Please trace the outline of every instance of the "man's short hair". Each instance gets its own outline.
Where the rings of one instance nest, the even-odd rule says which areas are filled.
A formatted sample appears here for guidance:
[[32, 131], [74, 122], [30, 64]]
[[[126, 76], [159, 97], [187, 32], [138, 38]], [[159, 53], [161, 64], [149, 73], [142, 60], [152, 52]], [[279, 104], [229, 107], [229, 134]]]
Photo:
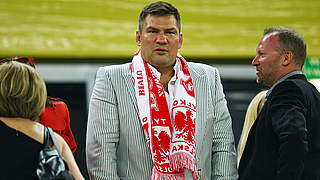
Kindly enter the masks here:
[[0, 116], [7, 117], [14, 117], [27, 118], [32, 120], [36, 120], [44, 110], [47, 96], [46, 88], [45, 84], [43, 80], [35, 69], [25, 64], [17, 62], [11, 61], [0, 65]]
[[306, 44], [303, 37], [298, 34], [293, 28], [282, 26], [273, 26], [265, 29], [263, 35], [266, 35], [275, 32], [277, 32], [278, 37], [277, 40], [279, 43], [281, 52], [287, 51], [291, 51], [293, 54], [293, 58], [296, 64], [301, 66], [301, 68], [304, 64], [306, 59]]
[[180, 33], [181, 31], [181, 22], [180, 15], [177, 9], [169, 3], [161, 1], [159, 1], [150, 4], [144, 7], [142, 11], [139, 16], [139, 31], [142, 32], [142, 29], [145, 18], [150, 14], [150, 15], [165, 16], [174, 15], [175, 19], [176, 19], [179, 30]]

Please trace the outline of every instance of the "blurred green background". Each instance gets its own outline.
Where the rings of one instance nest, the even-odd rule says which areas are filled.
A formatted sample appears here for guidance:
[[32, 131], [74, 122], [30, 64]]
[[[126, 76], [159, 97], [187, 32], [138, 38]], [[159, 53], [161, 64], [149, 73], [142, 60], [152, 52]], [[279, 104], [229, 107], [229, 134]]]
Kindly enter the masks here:
[[[17, 56], [28, 56], [44, 58], [130, 58], [138, 48], [135, 42], [135, 34], [138, 24], [138, 16], [142, 8], [153, 1], [123, 0], [119, 1], [115, 0], [0, 0], [0, 57]], [[320, 0], [314, 0], [215, 0], [171, 0], [170, 2], [179, 9], [182, 19], [182, 31], [184, 35], [184, 43], [180, 52], [185, 56], [191, 58], [252, 58], [255, 54], [255, 49], [265, 27], [273, 25], [284, 25], [293, 27], [304, 36], [308, 47], [308, 56], [320, 57]]]

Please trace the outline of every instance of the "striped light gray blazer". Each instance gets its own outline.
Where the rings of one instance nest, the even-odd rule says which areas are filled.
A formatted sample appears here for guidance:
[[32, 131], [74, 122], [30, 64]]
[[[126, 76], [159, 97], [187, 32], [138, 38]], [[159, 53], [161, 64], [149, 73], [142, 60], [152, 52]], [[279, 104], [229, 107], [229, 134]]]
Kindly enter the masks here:
[[[138, 114], [138, 109], [134, 89], [134, 84], [130, 69], [130, 63], [126, 64], [102, 67], [98, 70], [95, 84], [90, 101], [87, 132], [86, 157], [89, 175], [92, 180], [114, 180], [119, 179], [146, 180], [150, 180], [153, 166], [152, 160]], [[210, 66], [198, 63], [188, 63], [191, 71], [195, 90], [197, 110], [196, 121], [196, 164], [202, 180], [214, 179], [215, 180], [234, 180], [238, 178], [236, 166], [236, 155], [230, 115], [228, 111], [219, 75], [217, 69]]]

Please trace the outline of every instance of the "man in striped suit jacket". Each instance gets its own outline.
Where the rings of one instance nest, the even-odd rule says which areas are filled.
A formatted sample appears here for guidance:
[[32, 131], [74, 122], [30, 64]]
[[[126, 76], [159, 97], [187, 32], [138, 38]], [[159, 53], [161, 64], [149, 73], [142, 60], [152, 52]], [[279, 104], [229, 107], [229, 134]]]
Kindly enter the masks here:
[[[182, 44], [182, 37], [179, 12], [171, 4], [164, 2], [155, 2], [145, 7], [139, 16], [139, 29], [136, 33], [136, 40], [141, 49], [134, 56], [132, 63], [102, 67], [98, 70], [89, 108], [87, 135], [87, 145], [86, 149], [88, 170], [91, 179], [100, 180], [130, 179], [135, 180], [168, 179], [234, 180], [238, 178], [236, 166], [236, 157], [231, 120], [217, 69], [204, 64], [187, 62], [177, 53]], [[176, 103], [175, 98], [180, 96], [185, 97], [195, 104], [193, 110], [191, 102], [188, 110], [179, 112], [174, 111]], [[172, 127], [155, 126], [158, 121], [153, 117], [169, 114], [169, 118], [168, 124]], [[188, 161], [182, 165], [172, 160], [172, 153], [180, 151], [183, 158], [177, 161]], [[189, 128], [189, 132], [181, 137], [178, 133], [180, 127]], [[151, 119], [148, 125], [141, 114], [149, 108], [147, 119]], [[151, 94], [147, 97], [147, 106], [141, 101], [139, 95]], [[161, 92], [165, 92], [165, 101], [153, 103], [161, 97]], [[144, 70], [147, 80], [146, 87], [143, 86], [142, 78]], [[142, 77], [136, 77], [134, 72], [142, 66], [142, 71], [137, 73]], [[165, 103], [167, 110], [157, 112]], [[181, 142], [175, 142], [174, 138], [182, 138]], [[152, 91], [156, 88], [160, 95]], [[164, 141], [164, 137], [168, 137], [170, 141]], [[173, 143], [184, 143], [177, 146]], [[156, 87], [159, 79], [161, 84]], [[181, 93], [177, 88], [182, 88]], [[157, 151], [156, 147], [162, 150]], [[164, 121], [168, 119], [159, 119]]]

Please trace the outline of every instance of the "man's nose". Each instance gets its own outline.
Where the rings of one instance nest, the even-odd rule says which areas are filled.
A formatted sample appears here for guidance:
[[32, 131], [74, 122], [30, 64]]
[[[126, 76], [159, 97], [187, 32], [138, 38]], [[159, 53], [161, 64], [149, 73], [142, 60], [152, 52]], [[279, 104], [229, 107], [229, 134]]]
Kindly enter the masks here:
[[167, 38], [164, 33], [159, 33], [157, 36], [157, 40], [156, 38], [157, 43], [161, 43], [162, 44], [167, 43]]
[[252, 60], [251, 64], [254, 66], [257, 66], [258, 64], [258, 58], [259, 60], [258, 56], [254, 56], [256, 57]]

